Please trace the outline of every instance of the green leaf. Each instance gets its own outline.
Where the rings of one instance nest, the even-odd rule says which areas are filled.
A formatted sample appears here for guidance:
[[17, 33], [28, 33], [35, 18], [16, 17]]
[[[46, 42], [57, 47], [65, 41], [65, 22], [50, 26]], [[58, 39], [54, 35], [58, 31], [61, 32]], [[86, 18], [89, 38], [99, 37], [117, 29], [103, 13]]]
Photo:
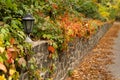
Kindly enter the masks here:
[[23, 15], [23, 11], [22, 10], [18, 10], [18, 13], [22, 15]]
[[3, 63], [3, 59], [0, 55], [0, 62]]
[[14, 9], [16, 12], [18, 10], [17, 5], [14, 3], [13, 2], [12, 9]]
[[17, 45], [17, 48], [21, 50], [22, 54], [24, 51], [23, 45], [19, 45], [21, 44]]
[[32, 70], [35, 69], [34, 65], [32, 64], [31, 63], [30, 67]]
[[9, 40], [8, 42], [7, 40], [5, 43], [6, 46], [9, 46], [10, 44]]
[[22, 67], [24, 67], [25, 69], [26, 65], [25, 63], [24, 63], [22, 63]]
[[7, 40], [9, 40], [9, 35], [10, 37], [8, 28], [2, 28], [0, 32], [1, 32], [1, 35], [4, 41]]
[[12, 4], [12, 1], [10, 0], [6, 0], [6, 6], [9, 8], [11, 8]]
[[1, 30], [2, 35], [3, 34], [7, 33], [6, 32], [6, 31], [3, 27]]
[[3, 20], [5, 22], [10, 19], [12, 19], [12, 17], [10, 16], [6, 16], [8, 17], [4, 17]]
[[52, 38], [52, 35], [48, 34], [43, 34], [43, 38], [47, 38], [48, 39]]
[[25, 35], [22, 31], [18, 31], [17, 36], [24, 40], [25, 39]]
[[58, 48], [58, 46], [54, 41], [53, 46], [54, 48]]
[[52, 59], [54, 59], [54, 60], [58, 58], [58, 55], [56, 51], [53, 55], [52, 53]]

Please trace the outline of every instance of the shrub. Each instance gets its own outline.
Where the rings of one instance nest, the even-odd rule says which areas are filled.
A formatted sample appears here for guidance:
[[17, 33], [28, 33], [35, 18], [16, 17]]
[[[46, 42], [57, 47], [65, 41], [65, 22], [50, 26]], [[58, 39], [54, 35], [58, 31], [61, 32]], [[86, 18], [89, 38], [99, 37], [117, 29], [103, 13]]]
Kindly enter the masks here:
[[94, 2], [90, 1], [85, 1], [85, 2], [76, 6], [76, 10], [81, 13], [85, 14], [85, 16], [92, 18], [96, 18], [97, 15], [99, 15], [98, 11], [98, 7]]

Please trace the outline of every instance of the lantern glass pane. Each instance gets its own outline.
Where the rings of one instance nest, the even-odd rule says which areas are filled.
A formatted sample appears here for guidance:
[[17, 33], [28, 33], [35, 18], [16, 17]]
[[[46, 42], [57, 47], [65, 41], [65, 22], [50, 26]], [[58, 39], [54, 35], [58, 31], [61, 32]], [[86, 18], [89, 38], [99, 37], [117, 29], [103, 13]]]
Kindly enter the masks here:
[[23, 22], [24, 26], [24, 29], [27, 34], [31, 33], [32, 32], [33, 22], [35, 21], [28, 20], [30, 21], [25, 21]]
[[32, 23], [32, 21], [26, 21], [26, 25], [27, 31], [31, 31]]

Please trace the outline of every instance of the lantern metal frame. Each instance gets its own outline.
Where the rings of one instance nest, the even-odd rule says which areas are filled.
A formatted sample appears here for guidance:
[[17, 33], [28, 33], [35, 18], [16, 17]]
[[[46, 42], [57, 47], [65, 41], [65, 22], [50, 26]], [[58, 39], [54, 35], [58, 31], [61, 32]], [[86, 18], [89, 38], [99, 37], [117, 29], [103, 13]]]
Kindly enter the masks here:
[[26, 41], [28, 42], [32, 42], [32, 40], [30, 38], [30, 33], [32, 32], [34, 21], [35, 20], [31, 14], [29, 13], [22, 18], [22, 19], [24, 27], [24, 30], [27, 35]]

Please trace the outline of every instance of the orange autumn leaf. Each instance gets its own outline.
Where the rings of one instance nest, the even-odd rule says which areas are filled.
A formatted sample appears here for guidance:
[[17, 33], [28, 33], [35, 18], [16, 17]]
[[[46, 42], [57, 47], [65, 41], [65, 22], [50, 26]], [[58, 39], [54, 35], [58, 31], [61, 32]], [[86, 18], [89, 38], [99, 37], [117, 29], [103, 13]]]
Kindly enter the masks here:
[[13, 38], [10, 39], [10, 44], [13, 45], [15, 41], [15, 39]]
[[55, 48], [53, 46], [49, 46], [48, 49], [48, 50], [50, 53], [54, 53], [55, 52]]
[[59, 7], [55, 4], [52, 4], [52, 6], [55, 10], [56, 9]]
[[14, 60], [17, 56], [17, 52], [15, 48], [11, 47], [12, 48], [8, 48], [7, 51], [8, 57], [10, 57], [11, 56]]
[[6, 74], [7, 70], [4, 64], [0, 63], [0, 70], [4, 71]]

